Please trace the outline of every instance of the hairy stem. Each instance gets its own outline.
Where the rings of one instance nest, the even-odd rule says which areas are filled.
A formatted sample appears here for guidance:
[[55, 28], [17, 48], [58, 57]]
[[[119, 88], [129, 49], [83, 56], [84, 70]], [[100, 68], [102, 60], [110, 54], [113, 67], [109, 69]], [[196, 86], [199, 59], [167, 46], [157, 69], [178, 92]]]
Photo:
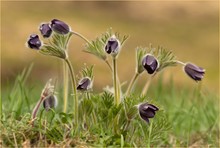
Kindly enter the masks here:
[[148, 143], [147, 147], [150, 148], [151, 146], [150, 147], [151, 140], [151, 136], [153, 125], [153, 119], [151, 123], [150, 122], [149, 132], [148, 139]]
[[[97, 124], [97, 119], [93, 108], [92, 115], [94, 125], [95, 124]], [[90, 99], [91, 99], [90, 93], [88, 92], [86, 92], [87, 98]]]
[[105, 62], [108, 66], [111, 72], [113, 71], [112, 67], [106, 58]]
[[2, 117], [2, 96], [0, 99], [0, 121]]
[[175, 62], [184, 66], [186, 65], [186, 63], [176, 60]]
[[67, 59], [65, 59], [66, 62], [69, 68], [71, 80], [72, 80], [71, 83], [73, 91], [74, 107], [75, 105], [74, 109], [75, 108], [74, 112], [74, 116], [76, 128], [78, 128], [78, 97], [77, 93], [76, 82], [74, 72], [71, 64], [69, 60]]
[[84, 40], [85, 41], [89, 44], [91, 45], [90, 41], [84, 36], [81, 34], [77, 32], [72, 32], [74, 31], [70, 32]]
[[120, 103], [120, 96], [118, 95], [120, 95], [118, 91], [119, 90], [118, 87], [119, 86], [117, 82], [118, 81], [117, 78], [117, 65], [116, 60], [117, 60], [114, 56], [113, 58], [113, 81], [114, 89], [115, 101], [114, 101], [116, 105], [119, 105]]
[[139, 75], [140, 74], [136, 72], [131, 81], [128, 87], [126, 92], [126, 96], [128, 96], [131, 92], [134, 85]]
[[63, 112], [66, 113], [68, 101], [68, 87], [69, 89], [68, 85], [69, 77], [68, 72], [68, 68], [65, 62], [63, 62], [63, 85], [64, 89], [63, 96], [64, 101], [63, 108]]
[[40, 100], [39, 100], [34, 109], [32, 113], [32, 118], [33, 122], [32, 124], [34, 127], [34, 122], [38, 111], [41, 104], [45, 97], [46, 96], [41, 96]]

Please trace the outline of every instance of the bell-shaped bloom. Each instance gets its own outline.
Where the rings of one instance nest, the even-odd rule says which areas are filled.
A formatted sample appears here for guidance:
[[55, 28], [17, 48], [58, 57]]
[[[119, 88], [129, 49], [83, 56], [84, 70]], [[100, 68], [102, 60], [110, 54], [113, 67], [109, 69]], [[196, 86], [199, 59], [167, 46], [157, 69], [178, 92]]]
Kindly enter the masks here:
[[44, 38], [49, 38], [52, 33], [52, 30], [49, 24], [49, 23], [45, 24], [41, 24], [39, 29], [41, 33]]
[[114, 55], [117, 55], [119, 53], [120, 47], [120, 43], [118, 39], [117, 39], [115, 35], [111, 36], [113, 37], [110, 37], [106, 44], [105, 49], [106, 53]]
[[27, 42], [29, 48], [34, 49], [35, 49], [39, 50], [42, 44], [40, 40], [38, 35], [34, 34], [30, 35], [30, 37]]
[[187, 75], [191, 78], [196, 81], [201, 81], [204, 76], [205, 72], [205, 69], [202, 68], [195, 65], [191, 63], [187, 63], [184, 67], [184, 70]]
[[82, 79], [81, 79], [78, 84], [77, 89], [78, 90], [85, 91], [91, 88], [92, 87], [91, 84], [92, 86], [91, 79], [87, 77], [86, 77]]
[[51, 95], [47, 97], [46, 97], [44, 101], [43, 102], [43, 106], [46, 110], [47, 111], [52, 108], [55, 108], [57, 105], [57, 97], [55, 95]]
[[148, 123], [149, 123], [149, 118], [153, 118], [155, 115], [157, 110], [158, 112], [159, 108], [154, 105], [146, 103], [143, 103], [139, 105], [138, 108], [140, 116], [140, 117]]
[[142, 60], [142, 65], [148, 73], [149, 74], [153, 74], [159, 66], [159, 64], [157, 60], [153, 55], [147, 54]]
[[52, 30], [56, 32], [56, 33], [63, 34], [63, 35], [69, 33], [70, 29], [68, 25], [62, 21], [61, 21], [57, 19], [53, 19], [51, 22], [51, 26]]

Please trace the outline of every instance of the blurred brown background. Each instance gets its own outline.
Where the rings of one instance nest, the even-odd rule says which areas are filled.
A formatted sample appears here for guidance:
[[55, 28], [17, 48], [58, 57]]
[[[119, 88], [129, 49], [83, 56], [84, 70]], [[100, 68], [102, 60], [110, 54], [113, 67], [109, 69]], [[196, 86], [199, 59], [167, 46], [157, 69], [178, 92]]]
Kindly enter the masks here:
[[[219, 80], [219, 48], [218, 27], [219, 27], [218, 16], [219, 7], [218, 1], [183, 2], [164, 2], [166, 1], [156, 2], [151, 1], [145, 2], [51, 2], [8, 2], [4, 1], [1, 4], [1, 73], [3, 88], [5, 83], [13, 81], [16, 75], [25, 67], [33, 62], [35, 63], [30, 80], [36, 82], [44, 83], [49, 77], [59, 77], [62, 73], [62, 62], [55, 58], [47, 57], [25, 47], [25, 42], [31, 33], [39, 33], [38, 27], [41, 22], [48, 22], [54, 18], [62, 20], [69, 24], [72, 29], [84, 35], [89, 39], [93, 39], [112, 26], [114, 31], [130, 35], [130, 37], [123, 48], [118, 60], [119, 76], [122, 82], [129, 81], [134, 73], [135, 67], [135, 48], [138, 46], [148, 46], [151, 42], [155, 48], [160, 45], [166, 48], [172, 50], [179, 60], [187, 62], [190, 61], [206, 69], [205, 77], [202, 86], [217, 93]], [[73, 37], [70, 44], [70, 57], [77, 73], [85, 62], [88, 65], [95, 64], [95, 80], [94, 85], [98, 90], [107, 85], [112, 85], [111, 75], [106, 66], [102, 61], [91, 55], [82, 52], [84, 42], [77, 37]], [[196, 84], [183, 73], [181, 65], [173, 68], [169, 68], [164, 71], [165, 83], [169, 81], [170, 77], [173, 77], [176, 86], [195, 86]], [[139, 83], [140, 87], [147, 78], [146, 73], [141, 76], [143, 81]]]

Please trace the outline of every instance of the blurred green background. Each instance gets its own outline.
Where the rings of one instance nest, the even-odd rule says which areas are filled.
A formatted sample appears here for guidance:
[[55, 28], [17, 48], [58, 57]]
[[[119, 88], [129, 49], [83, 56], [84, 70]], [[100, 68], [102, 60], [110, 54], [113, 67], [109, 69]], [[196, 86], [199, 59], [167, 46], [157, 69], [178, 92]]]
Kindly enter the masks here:
[[[219, 14], [218, 1], [184, 2], [155, 2], [151, 1], [145, 2], [68, 2], [14, 2], [9, 2], [3, 1], [1, 4], [1, 73], [2, 87], [9, 83], [10, 84], [21, 70], [33, 62], [35, 65], [31, 74], [30, 83], [40, 83], [44, 84], [49, 78], [61, 78], [62, 74], [62, 62], [58, 59], [44, 56], [31, 49], [25, 48], [25, 43], [31, 33], [39, 33], [38, 27], [41, 22], [48, 22], [54, 18], [62, 20], [69, 24], [72, 29], [84, 35], [89, 39], [94, 39], [109, 28], [112, 27], [114, 31], [130, 35], [130, 37], [124, 46], [118, 60], [118, 66], [119, 76], [122, 82], [130, 80], [134, 73], [135, 67], [135, 48], [138, 46], [148, 46], [150, 42], [155, 47], [161, 45], [166, 48], [172, 50], [179, 60], [187, 62], [190, 61], [206, 69], [205, 77], [202, 86], [213, 92], [218, 93], [219, 83], [219, 27]], [[77, 37], [73, 37], [70, 44], [70, 57], [76, 72], [80, 70], [84, 63], [88, 65], [95, 64], [95, 79], [94, 86], [96, 90], [99, 90], [107, 85], [112, 85], [112, 81], [111, 74], [104, 62], [89, 54], [82, 52], [84, 48], [84, 42]], [[166, 69], [163, 73], [164, 79], [164, 83], [168, 83], [172, 76], [177, 87], [186, 86], [195, 86], [196, 84], [182, 72], [182, 66], [175, 67]], [[141, 88], [148, 77], [146, 73], [141, 76], [142, 81], [138, 81]]]

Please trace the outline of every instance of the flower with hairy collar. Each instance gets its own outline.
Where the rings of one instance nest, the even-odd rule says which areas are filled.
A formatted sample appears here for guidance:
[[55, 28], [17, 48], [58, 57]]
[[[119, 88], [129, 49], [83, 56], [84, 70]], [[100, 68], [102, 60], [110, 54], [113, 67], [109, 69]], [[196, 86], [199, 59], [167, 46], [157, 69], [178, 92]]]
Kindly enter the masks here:
[[145, 103], [141, 103], [143, 104], [138, 105], [138, 108], [140, 117], [148, 123], [149, 123], [149, 118], [153, 118], [155, 115], [157, 110], [158, 112], [159, 108], [152, 104]]

